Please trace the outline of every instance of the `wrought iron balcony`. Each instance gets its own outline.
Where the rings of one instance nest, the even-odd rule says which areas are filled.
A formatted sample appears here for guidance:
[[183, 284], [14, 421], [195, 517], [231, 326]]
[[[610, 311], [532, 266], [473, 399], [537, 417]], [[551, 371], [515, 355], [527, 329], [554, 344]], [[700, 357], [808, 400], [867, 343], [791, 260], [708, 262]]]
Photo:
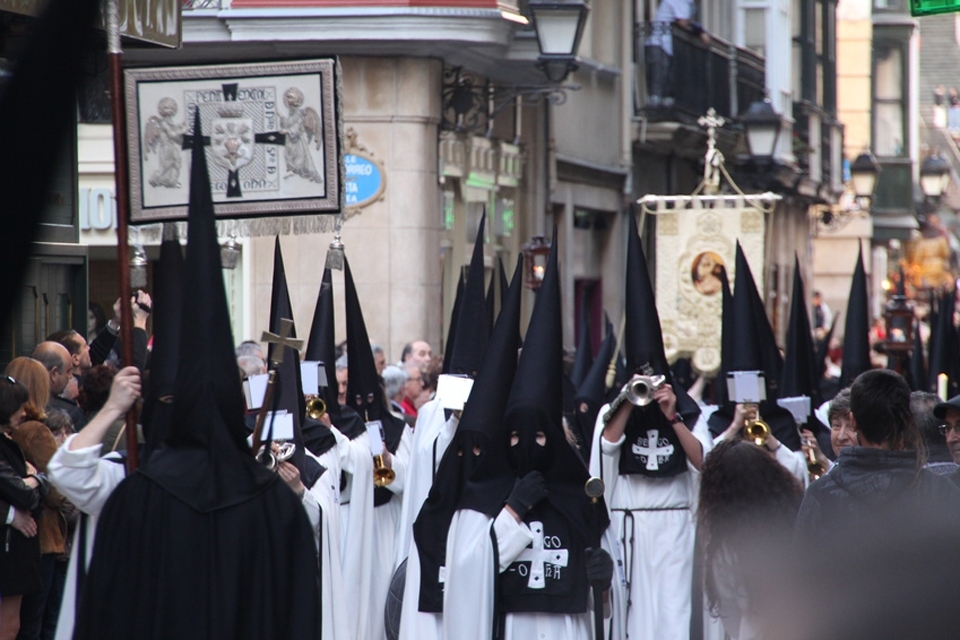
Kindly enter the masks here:
[[640, 23], [636, 25], [635, 52], [635, 113], [651, 121], [681, 121], [695, 123], [697, 117], [712, 107], [723, 117], [732, 118], [746, 111], [750, 104], [765, 97], [765, 60], [763, 56], [714, 36], [707, 43], [687, 31], [661, 23]]
[[216, 10], [227, 8], [230, 6], [230, 0], [183, 0], [182, 5], [182, 11], [217, 9]]

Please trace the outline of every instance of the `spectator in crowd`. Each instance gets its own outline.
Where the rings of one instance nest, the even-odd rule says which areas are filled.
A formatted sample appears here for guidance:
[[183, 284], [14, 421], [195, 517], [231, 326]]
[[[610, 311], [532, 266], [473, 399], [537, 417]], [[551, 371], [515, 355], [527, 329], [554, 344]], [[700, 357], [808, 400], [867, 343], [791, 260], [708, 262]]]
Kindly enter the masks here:
[[[959, 439], [954, 436], [952, 427], [947, 425], [960, 423], [960, 406], [956, 409], [941, 409], [939, 417], [935, 411], [937, 407], [948, 407], [948, 403], [940, 403], [938, 396], [932, 393], [919, 391], [914, 391], [911, 395], [911, 410], [918, 427], [919, 434], [926, 451], [926, 468], [932, 472], [941, 475], [948, 475], [956, 472], [960, 467], [953, 458], [947, 444], [946, 435], [950, 434], [951, 439]], [[947, 419], [951, 410], [954, 414], [951, 421]], [[960, 396], [956, 399], [960, 403]]]
[[409, 362], [413, 362], [419, 366], [428, 363], [432, 356], [432, 349], [428, 342], [421, 340], [415, 340], [405, 345], [402, 352], [400, 364], [406, 364]]

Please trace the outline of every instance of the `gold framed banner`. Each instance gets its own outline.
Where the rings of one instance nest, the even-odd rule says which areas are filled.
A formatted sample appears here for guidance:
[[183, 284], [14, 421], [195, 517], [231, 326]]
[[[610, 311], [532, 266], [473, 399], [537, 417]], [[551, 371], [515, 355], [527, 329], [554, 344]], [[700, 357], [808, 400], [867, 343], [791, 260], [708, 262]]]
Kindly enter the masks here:
[[199, 111], [210, 173], [215, 213], [218, 218], [293, 216], [340, 212], [343, 199], [342, 152], [342, 121], [338, 90], [338, 66], [335, 57], [311, 60], [255, 64], [128, 69], [125, 73], [126, 121], [129, 152], [131, 222], [137, 224], [186, 219], [189, 195], [190, 151], [194, 113]]
[[644, 214], [656, 216], [656, 298], [667, 359], [671, 362], [687, 356], [698, 373], [712, 375], [719, 371], [721, 362], [722, 282], [719, 276], [721, 268], [725, 268], [732, 288], [735, 277], [736, 242], [739, 240], [759, 288], [763, 290], [765, 239], [765, 216], [772, 212], [779, 195], [769, 193], [754, 195], [645, 196], [640, 202]]

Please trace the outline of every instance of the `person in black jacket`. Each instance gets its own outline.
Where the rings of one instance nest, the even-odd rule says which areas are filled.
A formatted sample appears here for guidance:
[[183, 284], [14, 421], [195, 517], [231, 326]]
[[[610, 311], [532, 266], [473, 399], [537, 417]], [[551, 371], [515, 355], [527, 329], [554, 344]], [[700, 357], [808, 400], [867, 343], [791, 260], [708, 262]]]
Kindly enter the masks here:
[[38, 517], [42, 510], [42, 500], [49, 488], [46, 478], [27, 463], [20, 448], [9, 436], [12, 423], [22, 419], [28, 396], [27, 389], [11, 377], [3, 375], [0, 379], [0, 449], [0, 499], [10, 505], [5, 523], [0, 551], [0, 640], [14, 640], [19, 630], [19, 612], [22, 596], [40, 589], [40, 549], [36, 524], [31, 513]]

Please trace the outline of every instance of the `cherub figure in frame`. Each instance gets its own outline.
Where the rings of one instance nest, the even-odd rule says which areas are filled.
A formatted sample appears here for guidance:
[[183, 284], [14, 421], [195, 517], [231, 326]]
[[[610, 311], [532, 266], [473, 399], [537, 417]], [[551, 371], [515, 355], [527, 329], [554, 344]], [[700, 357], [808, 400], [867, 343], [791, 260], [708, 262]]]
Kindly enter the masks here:
[[182, 164], [182, 139], [187, 127], [186, 122], [176, 122], [174, 119], [178, 112], [178, 104], [172, 97], [164, 97], [158, 102], [157, 109], [158, 115], [151, 116], [147, 122], [144, 135], [144, 161], [148, 160], [151, 151], [155, 153], [159, 161], [159, 168], [149, 177], [149, 184], [154, 187], [180, 188], [179, 176]]
[[283, 99], [289, 114], [280, 118], [280, 133], [285, 134], [286, 140], [284, 150], [287, 173], [285, 177], [296, 175], [317, 183], [323, 183], [323, 178], [316, 169], [310, 151], [310, 144], [315, 143], [317, 151], [321, 148], [322, 138], [322, 126], [319, 114], [311, 106], [304, 106], [304, 93], [298, 87], [290, 87], [284, 92]]

